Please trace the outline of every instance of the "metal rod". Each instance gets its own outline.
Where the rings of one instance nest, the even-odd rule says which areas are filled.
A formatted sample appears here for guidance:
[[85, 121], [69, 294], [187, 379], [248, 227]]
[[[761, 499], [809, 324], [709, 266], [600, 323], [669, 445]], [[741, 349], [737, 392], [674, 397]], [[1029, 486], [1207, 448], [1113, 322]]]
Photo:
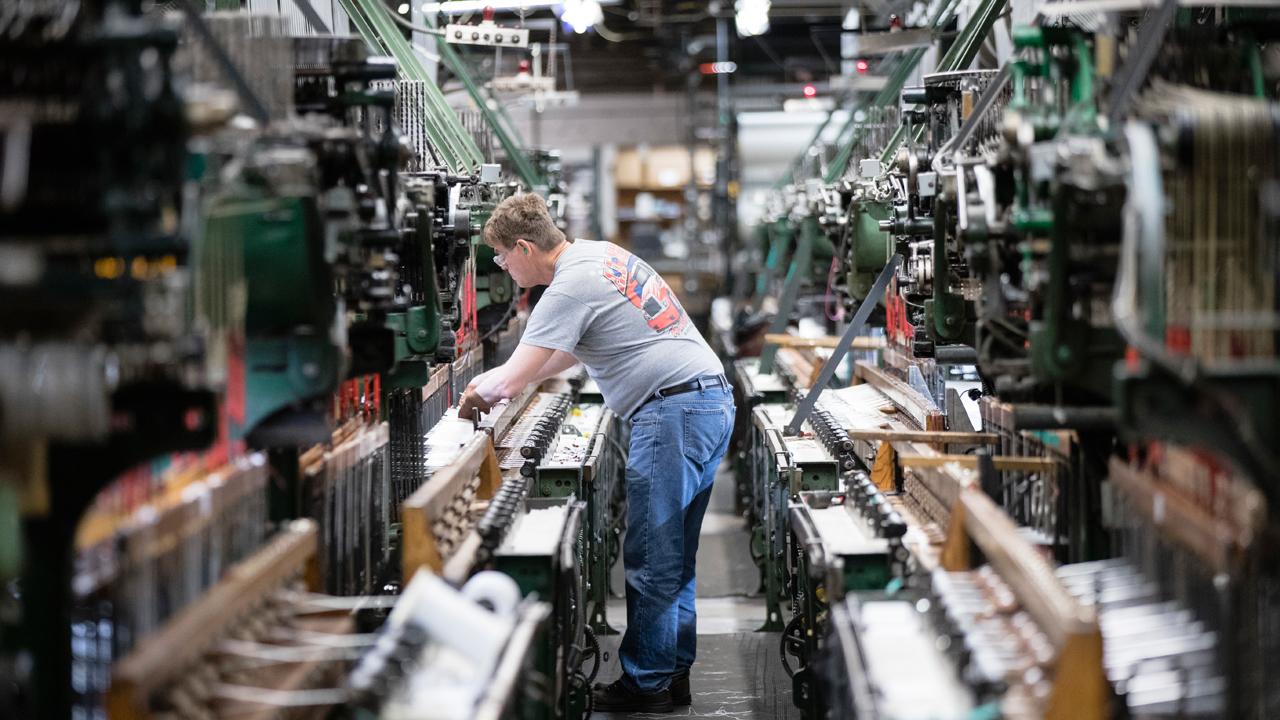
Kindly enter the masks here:
[[1114, 429], [1119, 415], [1114, 407], [1069, 407], [1027, 404], [1014, 404], [1012, 408], [1010, 429], [1015, 431], [1027, 430], [1068, 429], [1093, 430], [1107, 430]]
[[976, 364], [978, 360], [978, 355], [976, 349], [965, 345], [947, 345], [936, 347], [934, 356], [936, 361], [943, 364]]
[[842, 336], [839, 344], [824, 364], [817, 380], [801, 402], [799, 407], [786, 429], [787, 436], [794, 436], [798, 434], [801, 426], [812, 411], [819, 397], [846, 356], [855, 337], [861, 334], [873, 308], [883, 298], [885, 291], [901, 260], [901, 256], [896, 253], [891, 256], [857, 311], [849, 326]]

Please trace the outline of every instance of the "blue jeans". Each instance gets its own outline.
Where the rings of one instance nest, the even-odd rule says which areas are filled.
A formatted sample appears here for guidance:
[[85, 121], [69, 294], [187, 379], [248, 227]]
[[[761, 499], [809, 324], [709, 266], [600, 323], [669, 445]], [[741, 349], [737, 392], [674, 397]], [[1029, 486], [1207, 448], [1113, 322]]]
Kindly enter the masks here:
[[694, 661], [696, 650], [695, 561], [701, 527], [717, 469], [728, 446], [735, 410], [730, 388], [709, 387], [648, 402], [631, 418], [632, 432], [626, 473], [627, 527], [624, 545], [624, 565], [626, 578], [627, 628], [619, 652], [622, 668], [642, 692], [666, 689], [675, 673], [687, 670]]

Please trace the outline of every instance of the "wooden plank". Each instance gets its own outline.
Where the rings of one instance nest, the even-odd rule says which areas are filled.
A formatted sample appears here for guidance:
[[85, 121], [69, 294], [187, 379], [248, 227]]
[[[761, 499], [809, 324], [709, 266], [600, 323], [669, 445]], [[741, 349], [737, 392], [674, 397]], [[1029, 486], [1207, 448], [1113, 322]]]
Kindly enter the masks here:
[[451, 377], [451, 365], [447, 364], [439, 364], [431, 372], [429, 376], [428, 381], [421, 389], [420, 399], [424, 401], [440, 390], [449, 386]]
[[480, 478], [480, 483], [475, 495], [478, 499], [487, 500], [492, 499], [503, 482], [502, 470], [496, 456], [493, 443], [491, 438], [486, 438], [487, 442], [485, 442], [480, 466], [477, 471]]
[[871, 470], [870, 477], [878, 489], [884, 493], [896, 492], [896, 452], [892, 444], [886, 441], [881, 441]]
[[[959, 454], [920, 455], [899, 454], [898, 459], [899, 465], [903, 467], [926, 468], [937, 468], [952, 464], [956, 464], [966, 468], [976, 469], [978, 456]], [[1055, 471], [1060, 467], [1058, 461], [1050, 458], [1014, 456], [991, 456], [997, 471], [1034, 472], [1044, 472]]]
[[538, 386], [531, 384], [524, 388], [521, 392], [501, 406], [498, 411], [487, 414], [477, 424], [477, 428], [484, 431], [494, 441], [501, 439], [521, 414], [529, 403], [531, 399], [538, 391]]
[[794, 388], [807, 389], [812, 387], [822, 369], [822, 364], [813, 354], [811, 350], [804, 350], [796, 348], [783, 348], [778, 353], [775, 365], [775, 374], [782, 378]]
[[482, 499], [491, 498], [501, 482], [501, 470], [494, 453], [492, 440], [484, 432], [478, 432], [468, 442], [453, 462], [435, 471], [430, 479], [401, 504], [402, 552], [402, 577], [407, 584], [420, 567], [428, 567], [436, 574], [442, 574], [445, 559], [441, 555], [431, 529], [435, 520], [441, 516], [466, 483], [480, 475], [481, 486], [476, 495]]
[[[808, 338], [787, 334], [779, 334], [767, 333], [765, 337], [765, 342], [783, 347], [800, 348], [835, 348], [841, 338], [834, 336], [824, 336], [816, 338]], [[854, 338], [851, 349], [862, 350], [872, 350], [886, 347], [885, 338], [881, 337], [858, 336]]]
[[848, 435], [852, 440], [921, 442], [932, 444], [968, 444], [995, 445], [1000, 442], [1000, 437], [994, 433], [947, 431], [926, 431], [902, 429], [875, 429], [845, 428]]
[[468, 580], [476, 568], [477, 560], [477, 554], [482, 544], [482, 538], [473, 527], [467, 534], [452, 555], [443, 565], [440, 576], [452, 584], [460, 586]]
[[1099, 628], [1091, 631], [1069, 635], [1056, 660], [1053, 685], [1044, 714], [1045, 720], [1103, 720], [1113, 717], [1110, 706], [1112, 688], [1105, 674], [1103, 663], [1103, 637]]
[[318, 541], [316, 525], [312, 520], [297, 520], [256, 553], [230, 568], [222, 579], [200, 598], [173, 617], [159, 630], [146, 636], [129, 654], [115, 664], [107, 697], [108, 717], [114, 720], [149, 717], [149, 697], [152, 692], [169, 684], [198, 661], [236, 620], [250, 613], [291, 578], [305, 572], [308, 561], [315, 556]]
[[1008, 585], [1023, 607], [1058, 650], [1062, 649], [1070, 635], [1090, 633], [1098, 628], [1093, 610], [1076, 601], [1057, 577], [1050, 563], [1019, 530], [1014, 521], [979, 488], [968, 488], [961, 494], [960, 501], [965, 513], [965, 528], [991, 566]]
[[910, 416], [918, 428], [929, 431], [945, 430], [945, 417], [931, 400], [922, 396], [907, 383], [892, 376], [882, 370], [863, 361], [855, 363], [855, 378], [874, 386], [887, 397], [903, 412]]
[[968, 488], [959, 500], [965, 529], [991, 566], [1012, 591], [1020, 607], [1028, 613], [1055, 648], [1053, 685], [1044, 717], [1056, 719], [1079, 718], [1099, 720], [1108, 716], [1110, 686], [1105, 676], [1101, 633], [1094, 609], [1077, 601], [1057, 577], [1051, 564], [1019, 531], [1015, 523], [987, 495], [976, 488]]
[[1128, 506], [1161, 534], [1204, 562], [1216, 574], [1233, 574], [1239, 571], [1238, 563], [1244, 559], [1241, 541], [1248, 543], [1246, 537], [1240, 537], [1230, 523], [1214, 518], [1201, 507], [1170, 486], [1157, 480], [1149, 473], [1129, 465], [1117, 457], [1112, 457], [1109, 466], [1109, 479], [1124, 498], [1128, 500]]
[[943, 569], [949, 572], [962, 572], [972, 569], [970, 540], [965, 523], [965, 510], [962, 503], [952, 510], [940, 556], [940, 562]]

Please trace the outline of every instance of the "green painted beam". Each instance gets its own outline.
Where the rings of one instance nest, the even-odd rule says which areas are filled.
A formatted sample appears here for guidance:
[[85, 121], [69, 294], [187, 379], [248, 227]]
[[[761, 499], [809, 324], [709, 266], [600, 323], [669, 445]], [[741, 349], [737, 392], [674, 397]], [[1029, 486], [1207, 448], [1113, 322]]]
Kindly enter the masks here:
[[835, 183], [845, 174], [852, 159], [852, 155], [865, 133], [865, 128], [857, 127], [856, 112], [865, 108], [881, 108], [888, 107], [897, 101], [907, 80], [915, 70], [925, 53], [926, 48], [914, 48], [907, 52], [900, 60], [884, 86], [871, 102], [860, 107], [851, 113], [845, 126], [841, 130], [841, 137], [848, 136], [840, 142], [840, 149], [829, 167], [824, 179], [825, 183]]
[[[978, 7], [947, 52], [939, 62], [936, 72], [953, 72], [965, 69], [971, 64], [995, 21], [1005, 7], [1006, 0], [982, 0]], [[889, 163], [896, 154], [906, 135], [906, 129], [903, 125], [893, 135], [881, 154], [881, 163]], [[919, 142], [925, 128], [922, 126], [915, 129], [913, 142]]]
[[379, 0], [340, 0], [362, 37], [375, 52], [392, 56], [396, 61], [399, 74], [402, 80], [422, 82], [425, 88], [426, 107], [422, 108], [428, 134], [438, 154], [454, 173], [474, 174], [484, 160], [483, 155], [427, 71], [422, 62], [390, 16], [391, 10]]
[[[903, 87], [929, 49], [921, 47], [906, 51], [881, 90], [870, 103], [871, 108], [887, 107], [898, 101]], [[832, 184], [845, 174], [852, 159], [852, 153], [864, 135], [854, 118], [856, 109], [841, 130], [839, 137], [840, 150], [829, 168], [824, 180]], [[930, 26], [936, 31], [941, 31], [953, 19], [960, 2], [953, 1], [940, 4], [930, 22]], [[974, 20], [990, 15], [990, 21], [983, 20], [985, 29], [978, 35], [978, 45], [980, 45], [1004, 0], [987, 0], [975, 15]], [[951, 50], [955, 51], [956, 47], [965, 42], [966, 33], [977, 34], [979, 29], [972, 20], [961, 33]], [[993, 3], [998, 6], [993, 14], [986, 6]], [[952, 55], [950, 50], [944, 60]], [[944, 71], [940, 62], [939, 71]]]
[[545, 187], [547, 183], [531, 160], [511, 129], [504, 124], [503, 119], [494, 109], [500, 106], [473, 79], [464, 64], [463, 60], [448, 42], [441, 41], [437, 45], [441, 58], [445, 64], [461, 81], [503, 148], [516, 173], [530, 189]]

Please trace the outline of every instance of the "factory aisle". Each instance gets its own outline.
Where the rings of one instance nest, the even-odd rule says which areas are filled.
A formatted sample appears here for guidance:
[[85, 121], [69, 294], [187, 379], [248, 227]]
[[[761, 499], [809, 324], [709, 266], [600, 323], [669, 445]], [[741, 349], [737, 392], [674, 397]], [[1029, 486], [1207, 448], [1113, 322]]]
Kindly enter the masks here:
[[[698, 659], [693, 668], [691, 680], [693, 699], [691, 707], [678, 707], [671, 715], [594, 713], [593, 720], [622, 720], [628, 718], [686, 717], [695, 718], [733, 718], [737, 720], [787, 720], [800, 717], [791, 700], [791, 682], [778, 660], [779, 633], [755, 632], [765, 618], [764, 600], [756, 594], [759, 574], [749, 555], [749, 534], [744, 520], [733, 513], [734, 477], [727, 461], [719, 473], [703, 526], [698, 557]], [[622, 635], [600, 638], [605, 657], [596, 681], [610, 682], [622, 672], [616, 654]], [[609, 623], [620, 631], [625, 628], [625, 602], [619, 598], [609, 605]], [[618, 592], [624, 588], [621, 562], [614, 568], [613, 583]]]

